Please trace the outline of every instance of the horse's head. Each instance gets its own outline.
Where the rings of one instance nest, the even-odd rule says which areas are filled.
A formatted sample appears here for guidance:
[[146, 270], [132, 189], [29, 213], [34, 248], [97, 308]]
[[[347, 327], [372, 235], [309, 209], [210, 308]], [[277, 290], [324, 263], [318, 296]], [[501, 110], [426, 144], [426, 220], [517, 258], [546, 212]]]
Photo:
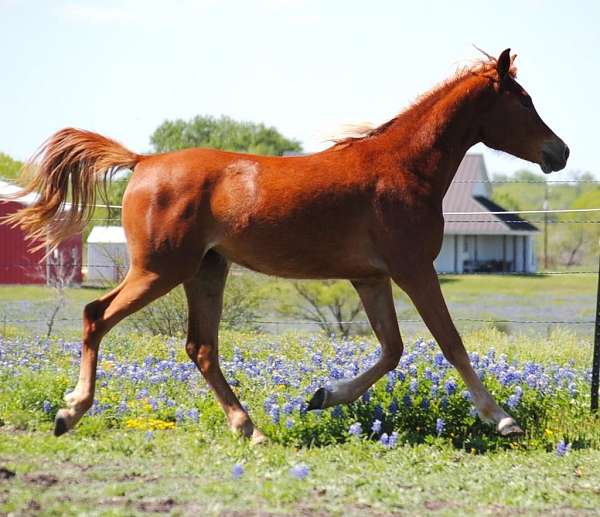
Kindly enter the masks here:
[[493, 88], [493, 100], [483, 116], [480, 136], [483, 143], [492, 148], [503, 151], [523, 159], [539, 164], [545, 174], [565, 168], [569, 153], [569, 148], [544, 122], [539, 116], [529, 95], [515, 79], [509, 48], [501, 53], [497, 61], [495, 73], [492, 80]]

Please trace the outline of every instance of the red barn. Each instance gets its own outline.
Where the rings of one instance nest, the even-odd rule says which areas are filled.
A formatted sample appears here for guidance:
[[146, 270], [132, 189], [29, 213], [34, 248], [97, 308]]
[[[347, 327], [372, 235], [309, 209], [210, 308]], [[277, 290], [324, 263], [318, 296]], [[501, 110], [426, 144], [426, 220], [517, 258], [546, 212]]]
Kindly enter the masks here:
[[[53, 283], [58, 280], [70, 284], [80, 284], [82, 280], [82, 236], [78, 234], [62, 242], [59, 247], [44, 259], [46, 253], [43, 249], [32, 253], [28, 250], [31, 245], [35, 246], [37, 242], [26, 241], [23, 231], [19, 228], [11, 228], [8, 224], [0, 224], [0, 284], [44, 284]], [[32, 194], [10, 201], [2, 200], [3, 196], [18, 192], [19, 188], [12, 184], [0, 180], [0, 218], [13, 213], [26, 206], [33, 204], [37, 198], [37, 194]]]

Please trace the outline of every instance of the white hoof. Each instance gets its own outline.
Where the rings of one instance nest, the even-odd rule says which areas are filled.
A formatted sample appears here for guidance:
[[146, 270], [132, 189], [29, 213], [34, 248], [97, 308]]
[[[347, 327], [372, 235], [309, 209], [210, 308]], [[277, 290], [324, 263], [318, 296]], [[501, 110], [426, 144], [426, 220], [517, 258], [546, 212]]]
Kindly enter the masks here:
[[523, 435], [523, 431], [516, 423], [512, 417], [506, 417], [499, 421], [497, 426], [497, 430], [500, 435], [505, 437], [514, 436], [518, 436]]

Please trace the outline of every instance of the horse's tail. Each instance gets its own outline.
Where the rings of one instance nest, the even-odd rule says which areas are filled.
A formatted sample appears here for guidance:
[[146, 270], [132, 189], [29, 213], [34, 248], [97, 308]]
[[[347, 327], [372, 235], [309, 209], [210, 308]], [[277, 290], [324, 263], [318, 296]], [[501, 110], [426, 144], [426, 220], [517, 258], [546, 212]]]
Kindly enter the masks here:
[[47, 247], [51, 250], [67, 237], [82, 230], [91, 217], [95, 207], [97, 182], [101, 180], [105, 199], [107, 182], [114, 172], [122, 168], [133, 168], [142, 157], [128, 150], [117, 142], [92, 132], [66, 127], [50, 137], [31, 160], [24, 167], [22, 175], [30, 180], [25, 188], [10, 197], [14, 199], [32, 193], [38, 196], [34, 203], [5, 218], [4, 222], [21, 227], [29, 239], [42, 242], [35, 245], [34, 250]]

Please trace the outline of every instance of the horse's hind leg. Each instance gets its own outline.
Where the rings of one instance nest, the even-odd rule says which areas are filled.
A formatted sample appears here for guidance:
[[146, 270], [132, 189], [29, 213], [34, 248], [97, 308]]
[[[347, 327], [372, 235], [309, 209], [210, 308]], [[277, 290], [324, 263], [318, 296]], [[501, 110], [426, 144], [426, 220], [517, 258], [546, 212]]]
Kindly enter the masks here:
[[166, 293], [182, 281], [169, 274], [162, 275], [158, 273], [132, 268], [122, 283], [110, 293], [86, 305], [83, 316], [83, 340], [79, 378], [75, 389], [65, 397], [67, 408], [59, 410], [56, 417], [54, 434], [58, 436], [73, 428], [87, 410], [91, 407], [94, 397], [97, 361], [99, 345], [103, 336], [122, 319], [140, 309], [152, 301]]
[[204, 258], [199, 270], [193, 278], [185, 282], [184, 286], [188, 302], [189, 311], [186, 350], [189, 356], [196, 365], [214, 392], [227, 417], [230, 426], [233, 431], [251, 439], [253, 443], [259, 443], [265, 440], [265, 436], [256, 428], [226, 380], [219, 366], [218, 347], [218, 329], [222, 311], [223, 293], [229, 268], [227, 260], [214, 251], [209, 251]]
[[389, 278], [356, 281], [352, 282], [360, 297], [372, 327], [382, 347], [381, 356], [373, 366], [352, 380], [339, 383], [330, 391], [320, 387], [310, 401], [308, 410], [323, 409], [334, 405], [353, 402], [386, 373], [397, 366], [403, 351], [403, 345], [398, 326]]

